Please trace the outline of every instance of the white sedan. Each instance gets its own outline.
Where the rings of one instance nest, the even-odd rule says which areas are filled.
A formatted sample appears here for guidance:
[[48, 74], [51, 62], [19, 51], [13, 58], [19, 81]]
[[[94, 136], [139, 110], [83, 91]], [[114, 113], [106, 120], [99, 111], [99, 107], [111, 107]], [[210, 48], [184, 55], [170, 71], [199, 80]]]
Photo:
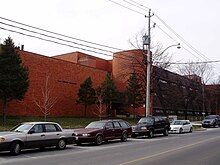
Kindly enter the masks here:
[[170, 124], [171, 130], [170, 128], [170, 133], [179, 133], [179, 134], [187, 132], [192, 132], [193, 128], [191, 122], [188, 120], [175, 120]]

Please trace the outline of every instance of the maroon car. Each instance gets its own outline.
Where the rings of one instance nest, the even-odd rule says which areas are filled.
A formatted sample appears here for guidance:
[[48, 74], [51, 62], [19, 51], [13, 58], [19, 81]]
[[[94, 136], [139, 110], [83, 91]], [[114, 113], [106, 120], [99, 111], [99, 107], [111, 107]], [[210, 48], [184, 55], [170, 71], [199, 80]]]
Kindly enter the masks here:
[[103, 120], [101, 121], [96, 121], [92, 122], [89, 124], [84, 128], [80, 129], [76, 129], [74, 130], [76, 137], [76, 144], [81, 145], [79, 144], [84, 143], [93, 142], [98, 145], [102, 144], [103, 141], [106, 141], [116, 139], [121, 139], [121, 141], [126, 142], [129, 135], [130, 136], [132, 132], [131, 126], [128, 123], [128, 122], [121, 120]]

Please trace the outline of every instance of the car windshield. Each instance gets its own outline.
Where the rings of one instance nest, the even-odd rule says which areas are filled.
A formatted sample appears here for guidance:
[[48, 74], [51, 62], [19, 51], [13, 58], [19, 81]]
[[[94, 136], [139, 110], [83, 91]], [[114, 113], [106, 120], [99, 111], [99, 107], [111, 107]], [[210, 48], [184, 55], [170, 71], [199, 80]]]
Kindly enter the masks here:
[[217, 117], [215, 116], [209, 116], [205, 117], [205, 119], [215, 119]]
[[150, 118], [148, 117], [146, 118], [141, 118], [138, 123], [139, 124], [152, 124], [154, 120], [152, 119], [154, 118]]
[[175, 121], [174, 121], [170, 124], [175, 125], [183, 125], [183, 121], [179, 121], [177, 120]]
[[25, 124], [21, 124], [11, 129], [11, 131], [20, 132], [28, 132], [33, 125], [34, 124], [27, 124], [23, 123]]
[[105, 123], [103, 122], [93, 122], [91, 123], [84, 128], [97, 128], [101, 129], [104, 128]]

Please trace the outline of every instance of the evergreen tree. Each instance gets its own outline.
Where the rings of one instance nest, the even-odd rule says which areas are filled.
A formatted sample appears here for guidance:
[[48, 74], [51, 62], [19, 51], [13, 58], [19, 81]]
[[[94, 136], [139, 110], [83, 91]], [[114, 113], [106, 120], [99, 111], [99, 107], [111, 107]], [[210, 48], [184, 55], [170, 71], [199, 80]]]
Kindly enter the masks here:
[[113, 104], [116, 103], [117, 103], [119, 95], [118, 91], [117, 90], [116, 86], [109, 73], [107, 73], [105, 80], [101, 85], [101, 88], [103, 92], [103, 101], [106, 105], [106, 111], [108, 116], [109, 114], [109, 113], [111, 109]]
[[29, 85], [28, 69], [24, 65], [17, 51], [17, 47], [14, 45], [13, 40], [9, 37], [8, 37], [1, 46], [0, 55], [0, 99], [3, 100], [3, 122], [5, 125], [6, 119], [6, 109], [7, 101], [14, 100], [21, 100], [25, 97], [24, 96], [28, 89]]
[[92, 87], [92, 82], [91, 77], [88, 77], [81, 85], [80, 83], [80, 88], [78, 94], [78, 98], [77, 103], [79, 104], [83, 104], [84, 106], [84, 114], [86, 117], [86, 111], [88, 106], [95, 103], [96, 100], [95, 95], [95, 91]]
[[128, 100], [127, 101], [129, 106], [130, 104], [133, 108], [134, 116], [135, 119], [136, 113], [136, 108], [141, 107], [143, 104], [143, 98], [141, 93], [142, 87], [142, 86], [139, 82], [138, 80], [135, 72], [133, 72], [129, 78], [128, 80], [127, 89], [127, 96]]

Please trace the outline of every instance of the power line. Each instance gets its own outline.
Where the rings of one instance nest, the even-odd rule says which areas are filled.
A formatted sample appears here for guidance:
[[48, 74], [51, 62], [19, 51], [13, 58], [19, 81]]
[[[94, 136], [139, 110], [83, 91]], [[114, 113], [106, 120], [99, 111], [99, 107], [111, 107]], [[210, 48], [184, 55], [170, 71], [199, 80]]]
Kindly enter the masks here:
[[[0, 29], [8, 31], [15, 33], [16, 33], [26, 36], [42, 40], [50, 42], [61, 45], [70, 47], [83, 50], [86, 51], [95, 53], [110, 57], [113, 57], [112, 55], [107, 54], [98, 52], [91, 50], [78, 47], [77, 47], [70, 45], [58, 42], [52, 40], [46, 39], [36, 36], [28, 34], [27, 34], [13, 30], [4, 28], [2, 27], [0, 27]], [[193, 64], [210, 63], [219, 63], [220, 61], [220, 60], [217, 60], [213, 61], [205, 61], [189, 62], [185, 62], [181, 63], [180, 61], [180, 63], [176, 62], [169, 62], [169, 64], [177, 64], [175, 65], [184, 64]], [[120, 56], [120, 54], [126, 57], [129, 57], [127, 58], [116, 56], [114, 56], [114, 58], [117, 58], [126, 60], [131, 61], [131, 57], [122, 53], [118, 52], [120, 53], [116, 53], [119, 54]], [[165, 62], [156, 62], [159, 63], [167, 63]]]
[[13, 25], [2, 22], [0, 22], [0, 24], [6, 25], [11, 27], [20, 29], [24, 31], [26, 31], [40, 35], [51, 38], [59, 40], [70, 43], [75, 44], [77, 45], [86, 47], [99, 50], [99, 51], [103, 51], [111, 53], [115, 53], [112, 51], [111, 51], [99, 48], [93, 47], [88, 45], [82, 44], [75, 42], [67, 40], [62, 39], [60, 38], [45, 34], [30, 30], [23, 28]]
[[[186, 44], [186, 46], [187, 46], [193, 51], [197, 54], [198, 55], [196, 55], [187, 49], [183, 46], [182, 47], [191, 54], [201, 60], [198, 56], [199, 56], [206, 60], [209, 60], [209, 58], [207, 57], [202, 53], [195, 48], [181, 36], [177, 33], [164, 21], [156, 14], [155, 15], [159, 20], [160, 21], [164, 24], [167, 29], [168, 29], [182, 41], [184, 41], [182, 42]], [[149, 8], [141, 4], [136, 2], [133, 0], [128, 0], [131, 2], [129, 2], [126, 0], [123, 1], [125, 2], [136, 7], [137, 7], [142, 10], [147, 11], [149, 10]], [[175, 41], [170, 35], [160, 28], [160, 30], [161, 30], [172, 39]]]
[[112, 0], [109, 0], [109, 1], [118, 5], [129, 10], [139, 14], [146, 17], [146, 15], [140, 12], [125, 6]]
[[83, 48], [70, 45], [66, 44], [51, 40], [47, 39], [46, 39], [39, 37], [33, 35], [27, 34], [13, 30], [4, 28], [2, 27], [0, 27], [0, 29], [8, 31], [15, 33], [16, 33], [26, 36], [39, 39], [42, 40], [54, 43], [61, 45], [70, 47], [86, 51], [95, 53], [103, 55], [112, 57], [112, 55], [110, 55], [103, 53], [87, 49]]
[[[125, 57], [120, 57], [107, 54], [95, 51], [88, 49], [83, 48], [74, 46], [67, 44], [51, 40], [47, 39], [32, 35], [23, 33], [18, 31], [13, 30], [4, 28], [2, 27], [0, 27], [0, 29], [15, 33], [26, 36], [38, 39], [45, 41], [50, 42], [64, 46], [68, 46], [69, 47], [78, 49], [83, 50], [89, 52], [95, 53], [106, 56], [113, 58], [113, 57], [116, 58], [127, 60], [127, 61], [131, 61], [131, 57], [121, 53], [116, 53], [118, 54], [122, 54], [122, 55], [126, 57], [124, 58]], [[126, 58], [127, 57], [129, 58]]]
[[122, 0], [125, 2], [131, 5], [143, 10], [146, 11], [147, 11], [151, 10], [148, 8], [148, 10], [146, 10], [146, 9], [141, 7], [137, 5], [135, 5], [137, 4], [133, 2], [135, 1], [129, 0], [132, 2], [130, 2], [126, 0]]
[[[198, 51], [195, 51], [196, 49], [191, 46], [186, 40], [177, 33], [164, 21], [156, 14], [154, 12], [154, 14], [166, 27], [168, 29], [174, 34], [181, 40], [189, 47], [197, 53], [198, 55]], [[144, 10], [144, 11], [148, 11], [149, 9], [149, 8], [145, 6], [132, 0], [129, 0], [134, 3], [131, 3], [126, 0], [123, 0], [127, 3], [129, 3], [129, 4], [139, 8], [140, 9]], [[164, 32], [167, 36], [173, 40], [178, 43], [178, 42], [160, 27], [157, 25], [156, 25], [160, 30]], [[186, 50], [191, 54], [195, 56], [199, 59], [197, 56], [185, 48], [185, 50]], [[147, 10], [145, 9], [147, 8]]]
[[217, 60], [213, 61], [204, 61], [190, 62], [179, 62], [181, 63], [175, 62], [171, 62], [168, 64], [178, 64], [176, 65], [183, 64], [199, 64], [212, 63], [219, 63], [220, 61], [220, 60]]
[[49, 33], [57, 35], [71, 39], [77, 40], [83, 42], [96, 45], [112, 49], [116, 50], [121, 51], [122, 49], [117, 48], [109, 46], [108, 46], [101, 44], [96, 43], [84, 40], [73, 37], [72, 37], [58, 33], [47, 30], [33, 26], [22, 23], [15, 21], [13, 21], [13, 20], [1, 17], [0, 18], [1, 19], [11, 22], [24, 26], [35, 29]]

